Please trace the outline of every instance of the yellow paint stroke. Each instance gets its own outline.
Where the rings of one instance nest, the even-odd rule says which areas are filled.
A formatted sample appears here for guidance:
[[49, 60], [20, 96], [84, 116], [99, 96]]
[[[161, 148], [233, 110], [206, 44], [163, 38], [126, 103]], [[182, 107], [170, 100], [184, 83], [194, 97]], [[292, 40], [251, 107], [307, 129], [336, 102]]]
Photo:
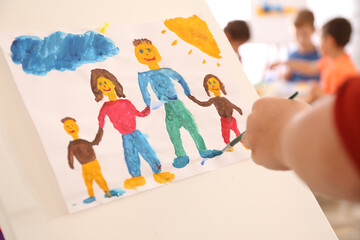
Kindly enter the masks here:
[[161, 32], [163, 35], [166, 31], [167, 30], [162, 30]]
[[171, 45], [173, 46], [177, 44], [177, 40], [173, 41]]
[[216, 42], [205, 21], [201, 19], [196, 15], [192, 15], [194, 16], [188, 18], [184, 18], [180, 17], [172, 19], [167, 19], [164, 23], [167, 28], [179, 36], [183, 40], [188, 43], [196, 47], [205, 53], [212, 57], [217, 58], [221, 58], [220, 51]]
[[206, 60], [204, 58], [202, 63], [205, 64], [206, 62]]
[[188, 53], [189, 56], [192, 52], [192, 48]]
[[109, 27], [109, 23], [105, 22], [103, 27], [99, 28], [99, 30], [101, 33], [105, 33], [106, 32], [106, 28]]
[[217, 63], [217, 66], [220, 67], [221, 66], [220, 63]]

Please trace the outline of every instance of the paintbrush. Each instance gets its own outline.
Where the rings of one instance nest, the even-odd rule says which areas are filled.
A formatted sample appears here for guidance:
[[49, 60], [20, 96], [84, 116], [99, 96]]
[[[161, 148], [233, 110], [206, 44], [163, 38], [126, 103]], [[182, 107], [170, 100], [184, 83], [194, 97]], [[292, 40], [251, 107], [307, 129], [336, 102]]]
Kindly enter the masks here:
[[[245, 131], [229, 143], [226, 147], [221, 150], [222, 154], [223, 153], [235, 146], [238, 142], [240, 142], [243, 136], [243, 134], [247, 131]], [[291, 95], [288, 99], [293, 99], [298, 95], [298, 91], [295, 92], [295, 93]]]

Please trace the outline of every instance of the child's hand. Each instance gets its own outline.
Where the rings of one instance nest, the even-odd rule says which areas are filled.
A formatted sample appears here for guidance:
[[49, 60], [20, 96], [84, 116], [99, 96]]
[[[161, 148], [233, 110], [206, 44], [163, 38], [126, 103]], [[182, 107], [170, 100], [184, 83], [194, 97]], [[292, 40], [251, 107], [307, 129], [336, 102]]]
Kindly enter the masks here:
[[247, 127], [246, 132], [243, 137], [244, 146], [252, 150], [252, 158], [255, 163], [259, 164], [271, 169], [283, 170], [287, 170], [289, 169], [284, 162], [281, 150], [281, 139], [284, 129], [286, 129], [286, 125], [295, 117], [297, 113], [301, 112], [309, 108], [309, 104], [295, 100], [291, 100], [279, 98], [262, 98], [254, 103], [252, 111], [247, 120]]
[[103, 128], [100, 128], [99, 126], [98, 131], [95, 137], [96, 138], [92, 141], [92, 145], [97, 145], [101, 142], [102, 138], [104, 131], [103, 133]]
[[281, 65], [285, 63], [281, 61], [277, 61], [273, 63], [267, 66], [270, 66], [268, 68], [271, 70], [273, 70], [280, 66]]

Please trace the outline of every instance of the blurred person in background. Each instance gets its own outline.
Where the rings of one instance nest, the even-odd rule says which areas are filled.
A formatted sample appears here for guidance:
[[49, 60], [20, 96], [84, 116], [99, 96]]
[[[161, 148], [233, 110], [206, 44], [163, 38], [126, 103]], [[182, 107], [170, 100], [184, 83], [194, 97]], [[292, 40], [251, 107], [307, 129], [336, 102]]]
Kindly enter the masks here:
[[320, 74], [320, 86], [315, 86], [311, 91], [308, 102], [312, 102], [325, 94], [331, 94], [336, 92], [340, 85], [341, 85], [350, 77], [358, 74], [358, 71], [353, 61], [344, 49], [350, 40], [352, 29], [350, 22], [344, 18], [334, 18], [326, 23], [322, 28], [321, 43], [321, 49], [323, 57], [317, 61], [308, 62], [308, 61], [297, 59], [290, 59], [282, 63], [276, 63], [271, 66], [272, 69], [280, 64], [284, 64], [292, 71], [296, 71], [306, 75]]
[[242, 59], [239, 53], [239, 50], [240, 46], [247, 42], [250, 38], [250, 29], [248, 25], [245, 21], [239, 20], [236, 20], [229, 22], [225, 28], [224, 29], [225, 34], [227, 37], [231, 45], [234, 50], [240, 61], [242, 61]]
[[[297, 50], [289, 54], [288, 59], [291, 60], [295, 59], [309, 61], [317, 61], [320, 57], [319, 53], [312, 41], [312, 36], [315, 31], [314, 22], [315, 20], [314, 15], [311, 11], [304, 9], [299, 12], [296, 17], [294, 22], [296, 38], [297, 46]], [[320, 81], [320, 74], [309, 75], [301, 74], [303, 73], [289, 69], [285, 74], [285, 79], [291, 82], [304, 81]]]

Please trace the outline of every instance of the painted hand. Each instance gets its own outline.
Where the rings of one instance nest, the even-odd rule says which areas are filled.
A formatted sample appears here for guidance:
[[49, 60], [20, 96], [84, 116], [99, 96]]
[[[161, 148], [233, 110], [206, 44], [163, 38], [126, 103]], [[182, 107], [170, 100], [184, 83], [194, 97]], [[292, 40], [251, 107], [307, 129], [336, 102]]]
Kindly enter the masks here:
[[103, 133], [103, 129], [99, 127], [98, 131], [95, 138], [92, 142], [93, 145], [98, 145], [102, 139]]
[[284, 62], [278, 61], [273, 63], [269, 65], [268, 64], [268, 69], [272, 70], [275, 69], [281, 65], [285, 63], [282, 63]]
[[164, 105], [164, 102], [160, 101], [152, 101], [150, 107], [151, 110], [155, 110], [159, 108]]
[[191, 99], [193, 102], [195, 99], [195, 97], [190, 94], [189, 93], [188, 98]]
[[282, 156], [281, 144], [281, 140], [283, 133], [286, 129], [287, 124], [295, 118], [297, 114], [300, 114], [308, 109], [309, 105], [303, 102], [296, 100], [291, 100], [279, 98], [262, 98], [254, 103], [252, 111], [247, 120], [247, 130], [242, 139], [244, 146], [252, 151], [252, 158], [254, 162], [267, 168], [279, 170], [288, 170], [288, 169]]

